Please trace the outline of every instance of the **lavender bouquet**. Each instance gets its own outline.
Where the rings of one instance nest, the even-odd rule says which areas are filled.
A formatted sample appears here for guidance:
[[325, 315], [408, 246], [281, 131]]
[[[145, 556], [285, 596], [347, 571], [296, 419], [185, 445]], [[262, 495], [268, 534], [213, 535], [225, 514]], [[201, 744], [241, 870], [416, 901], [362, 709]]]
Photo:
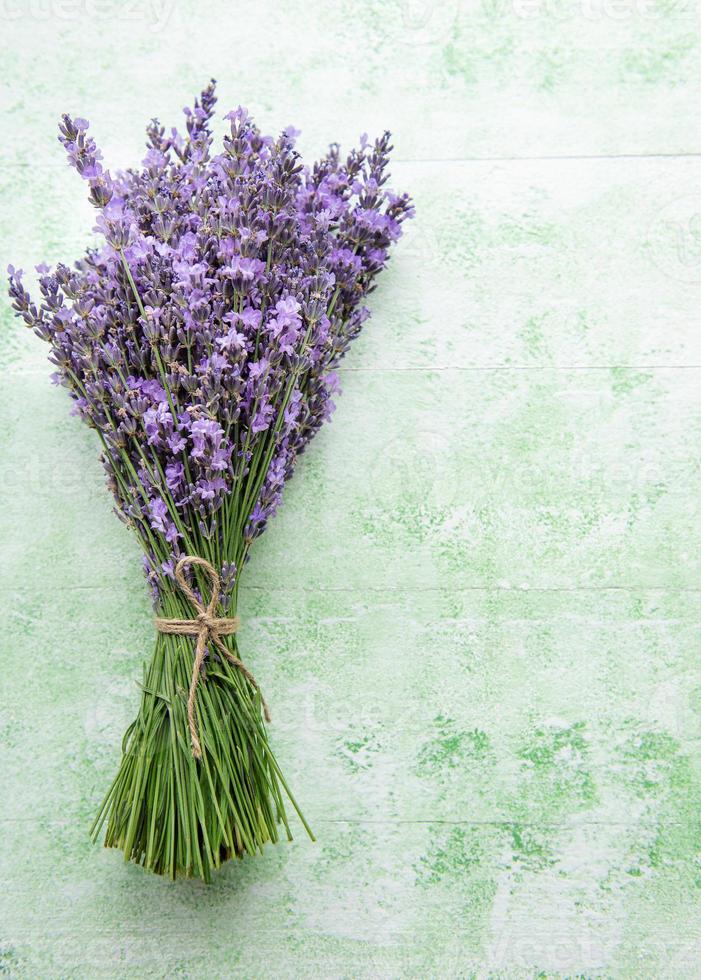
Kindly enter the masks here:
[[87, 182], [103, 241], [73, 265], [37, 266], [42, 302], [35, 304], [22, 283], [22, 271], [8, 268], [14, 311], [50, 345], [56, 380], [68, 388], [78, 414], [97, 432], [117, 516], [139, 536], [156, 612], [157, 645], [146, 673], [138, 716], [125, 735], [121, 765], [92, 828], [96, 838], [106, 822], [105, 843], [158, 874], [209, 877], [225, 859], [261, 850], [264, 843], [278, 840], [280, 824], [291, 839], [283, 796], [287, 796], [312, 836], [271, 751], [265, 725], [269, 713], [257, 681], [241, 659], [236, 639], [238, 586], [252, 544], [274, 513], [299, 455], [332, 411], [337, 379], [334, 369], [369, 314], [364, 302], [413, 208], [407, 195], [397, 196], [386, 190], [389, 133], [371, 144], [365, 137], [344, 161], [336, 144], [313, 168], [303, 167], [294, 148], [296, 132], [288, 128], [276, 140], [262, 135], [243, 107], [226, 115], [231, 130], [214, 156], [210, 125], [216, 100], [213, 81], [186, 112], [186, 134], [151, 121], [143, 167], [110, 176], [84, 120], [63, 115], [59, 137], [71, 164]]

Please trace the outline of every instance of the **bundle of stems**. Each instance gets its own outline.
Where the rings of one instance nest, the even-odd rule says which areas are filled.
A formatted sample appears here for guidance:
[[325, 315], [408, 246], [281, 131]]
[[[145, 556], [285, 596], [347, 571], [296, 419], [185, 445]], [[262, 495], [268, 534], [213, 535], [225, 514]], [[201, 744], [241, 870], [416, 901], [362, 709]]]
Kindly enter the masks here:
[[[191, 638], [158, 632], [154, 653], [145, 673], [138, 716], [124, 735], [120, 768], [100, 808], [91, 830], [96, 841], [106, 822], [105, 846], [120, 848], [128, 858], [152, 871], [172, 878], [198, 876], [209, 883], [212, 871], [231, 857], [257, 853], [268, 842], [278, 842], [281, 824], [288, 840], [293, 840], [283, 797], [284, 789], [311, 840], [315, 838], [284, 778], [270, 746], [263, 715], [260, 689], [228, 660], [212, 651], [203, 682], [197, 686], [196, 714], [200, 753], [195, 757], [188, 725], [186, 701], [193, 673], [194, 647]], [[251, 541], [244, 537], [241, 515], [251, 509], [246, 500], [257, 500], [266, 470], [263, 459], [273, 451], [274, 428], [269, 439], [260, 441], [239, 495], [226, 497], [219, 514], [222, 526], [232, 531], [217, 548], [201, 536], [191, 548], [214, 567], [244, 567]], [[156, 616], [185, 621], [193, 616], [192, 606], [177, 587], [160, 587]], [[195, 564], [192, 569], [199, 593], [205, 597], [213, 585]], [[238, 575], [227, 602], [226, 616], [236, 616], [240, 579]], [[241, 660], [236, 635], [222, 639], [237, 660]]]
[[[283, 790], [289, 797], [312, 841], [314, 836], [291, 793], [272, 752], [262, 716], [260, 692], [224, 657], [207, 666], [206, 680], [198, 685], [197, 720], [202, 758], [194, 758], [188, 727], [186, 696], [191, 680], [193, 661], [192, 642], [183, 637], [159, 633], [153, 657], [146, 672], [138, 716], [125, 735], [121, 765], [92, 828], [96, 839], [106, 820], [105, 845], [122, 849], [126, 857], [157, 873], [175, 876], [198, 876], [209, 882], [212, 870], [231, 857], [259, 851], [267, 841], [277, 842], [280, 823], [290, 841], [292, 837], [283, 799]], [[186, 602], [174, 592], [164, 596], [159, 611], [171, 618], [186, 618], [192, 614]], [[239, 657], [234, 637], [231, 652]]]

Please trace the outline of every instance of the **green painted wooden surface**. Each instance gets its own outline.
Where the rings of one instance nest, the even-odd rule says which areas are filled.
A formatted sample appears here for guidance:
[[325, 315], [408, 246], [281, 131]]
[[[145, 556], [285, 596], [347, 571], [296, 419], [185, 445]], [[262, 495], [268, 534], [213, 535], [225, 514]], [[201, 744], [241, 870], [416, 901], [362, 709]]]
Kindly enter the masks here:
[[176, 3], [172, 0], [8, 0], [2, 7], [3, 90], [0, 195], [3, 265], [72, 258], [87, 240], [93, 215], [55, 140], [56, 118], [65, 109], [89, 118], [111, 166], [140, 159], [144, 123], [154, 114], [169, 123], [212, 74], [219, 79], [222, 111], [241, 101], [272, 131], [294, 121], [306, 155], [388, 126], [396, 133], [395, 184], [414, 193], [419, 212], [372, 302], [374, 316], [346, 364], [337, 414], [298, 469], [283, 509], [256, 550], [242, 593], [243, 646], [274, 710], [273, 737], [279, 757], [319, 835], [227, 867], [210, 887], [156, 880], [88, 842], [87, 826], [117, 762], [119, 738], [135, 712], [141, 666], [153, 639], [136, 546], [111, 513], [92, 435], [69, 415], [66, 396], [50, 385], [44, 348], [1, 307], [0, 638], [0, 974], [25, 978], [697, 977], [701, 975], [701, 725], [699, 465], [701, 353], [701, 38], [696, 0], [498, 0]]

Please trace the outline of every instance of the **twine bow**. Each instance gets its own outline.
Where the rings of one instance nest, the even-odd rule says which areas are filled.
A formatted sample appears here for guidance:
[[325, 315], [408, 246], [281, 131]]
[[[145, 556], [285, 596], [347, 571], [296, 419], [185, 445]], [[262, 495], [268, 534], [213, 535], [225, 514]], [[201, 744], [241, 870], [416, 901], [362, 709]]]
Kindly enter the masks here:
[[[154, 618], [157, 631], [166, 634], [196, 636], [197, 640], [189, 691], [187, 710], [193, 756], [199, 760], [202, 754], [195, 715], [196, 694], [208, 645], [212, 645], [242, 673], [260, 695], [266, 721], [271, 720], [267, 704], [254, 677], [241, 660], [236, 657], [222, 641], [220, 637], [232, 635], [237, 631], [240, 624], [239, 617], [221, 618], [214, 615], [221, 593], [220, 577], [214, 567], [205, 559], [195, 556], [184, 556], [177, 562], [174, 575], [179, 586], [198, 614], [192, 619], [172, 619]], [[184, 568], [194, 565], [200, 566], [211, 579], [211, 594], [206, 608], [185, 579]]]

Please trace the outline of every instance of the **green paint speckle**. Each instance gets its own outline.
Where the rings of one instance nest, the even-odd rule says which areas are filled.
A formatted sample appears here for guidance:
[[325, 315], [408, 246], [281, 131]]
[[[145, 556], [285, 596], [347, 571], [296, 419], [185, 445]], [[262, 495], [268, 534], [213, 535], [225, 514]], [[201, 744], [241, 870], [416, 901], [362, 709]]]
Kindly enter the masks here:
[[433, 722], [437, 735], [424, 744], [419, 755], [417, 769], [421, 774], [430, 775], [445, 766], [452, 768], [463, 765], [469, 759], [482, 759], [488, 754], [490, 746], [489, 739], [485, 732], [477, 729], [470, 731], [457, 730], [454, 720], [438, 715]]
[[512, 849], [512, 856], [514, 868], [517, 873], [542, 871], [556, 863], [555, 851], [546, 834], [534, 827], [518, 825], [513, 825], [510, 829]]
[[467, 876], [479, 869], [484, 857], [482, 845], [477, 834], [457, 825], [445, 833], [439, 828], [436, 833], [436, 840], [429, 853], [423, 857], [415, 868], [418, 883], [425, 886], [434, 885], [448, 879], [458, 885], [462, 884]]
[[627, 394], [639, 387], [652, 381], [652, 373], [636, 371], [624, 368], [611, 368], [612, 385], [613, 391], [618, 395]]
[[546, 729], [537, 729], [517, 751], [517, 757], [521, 760], [522, 790], [525, 799], [531, 799], [531, 805], [542, 811], [544, 816], [550, 811], [555, 812], [564, 807], [571, 810], [593, 806], [597, 798], [596, 788], [589, 764], [589, 745], [584, 721], [569, 725], [553, 725]]

